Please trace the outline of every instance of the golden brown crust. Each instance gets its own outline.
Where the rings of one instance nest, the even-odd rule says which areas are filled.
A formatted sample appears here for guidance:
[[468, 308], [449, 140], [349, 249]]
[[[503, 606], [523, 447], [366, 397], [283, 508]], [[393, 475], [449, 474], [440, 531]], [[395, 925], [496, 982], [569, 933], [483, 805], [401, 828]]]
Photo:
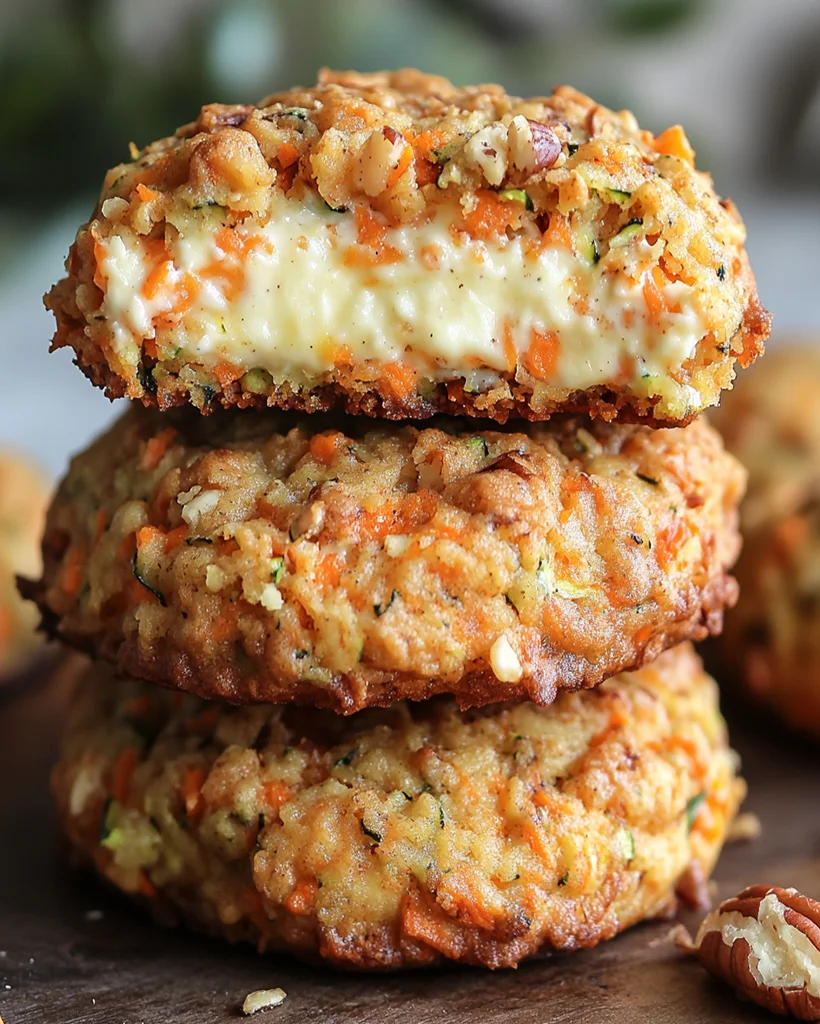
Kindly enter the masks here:
[[548, 704], [559, 690], [595, 685], [613, 673], [649, 662], [668, 646], [720, 630], [723, 608], [734, 601], [737, 589], [728, 571], [737, 554], [736, 508], [744, 485], [743, 473], [708, 426], [697, 421], [685, 429], [657, 430], [583, 420], [481, 432], [460, 421], [442, 420], [424, 429], [351, 420], [241, 412], [211, 417], [134, 409], [74, 462], [52, 505], [44, 540], [45, 572], [35, 594], [50, 630], [62, 639], [114, 662], [131, 675], [229, 701], [299, 701], [350, 713], [360, 708], [450, 691], [463, 706], [521, 697]]
[[550, 708], [508, 704], [460, 713], [449, 698], [346, 717], [288, 707], [210, 705], [126, 680], [113, 683], [103, 665], [92, 668], [75, 699], [53, 785], [63, 825], [74, 847], [110, 882], [151, 905], [165, 921], [172, 915], [212, 933], [352, 969], [384, 970], [455, 960], [494, 968], [513, 966], [527, 957], [591, 946], [674, 905], [675, 884], [693, 865], [708, 878], [744, 790], [717, 706], [717, 689], [687, 644], [640, 672], [613, 678], [595, 691], [563, 695]]
[[727, 398], [715, 419], [729, 447], [749, 469], [749, 491], [740, 512], [745, 545], [736, 570], [742, 590], [738, 607], [729, 615], [719, 649], [727, 675], [743, 686], [758, 701], [777, 710], [792, 727], [820, 738], [820, 353], [812, 344], [776, 347], [762, 368], [753, 370]]
[[[392, 74], [323, 73], [317, 86], [271, 95], [258, 106], [205, 106], [198, 120], [109, 172], [94, 218], [80, 230], [67, 262], [68, 274], [46, 298], [58, 321], [53, 347], [71, 346], [83, 371], [112, 398], [125, 395], [162, 408], [191, 402], [205, 413], [218, 406], [273, 406], [311, 411], [339, 407], [348, 412], [397, 418], [466, 413], [503, 421], [512, 415], [539, 420], [561, 411], [668, 424], [687, 422], [731, 384], [735, 361], [747, 366], [762, 350], [771, 322], [760, 302], [743, 244], [745, 231], [733, 203], [717, 198], [707, 175], [695, 170], [685, 137], [642, 133], [629, 112], [614, 113], [566, 86], [549, 96], [524, 100], [507, 95], [499, 86], [454, 87], [443, 79], [402, 70]], [[642, 245], [665, 245], [656, 263], [667, 281], [682, 282], [694, 288], [705, 331], [694, 352], [673, 370], [674, 387], [688, 387], [692, 404], [668, 402], [662, 391], [648, 394], [614, 370], [612, 382], [578, 390], [538, 380], [525, 356], [477, 393], [467, 389], [464, 366], [414, 369], [416, 385], [395, 393], [377, 361], [333, 366], [306, 379], [303, 373], [268, 374], [263, 386], [249, 384], [242, 372], [260, 368], [226, 365], [227, 355], [195, 356], [184, 347], [198, 329], [183, 313], [159, 317], [144, 337], [112, 335], [96, 250], [126, 224], [134, 236], [169, 246], [181, 223], [190, 226], [217, 204], [230, 228], [267, 223], [271, 196], [318, 196], [345, 218], [365, 208], [388, 224], [422, 223], [445, 203], [496, 193], [500, 186], [526, 191], [529, 209], [522, 209], [515, 222], [533, 223], [544, 237], [553, 218], [562, 218], [579, 239], [593, 232], [597, 255], [625, 225], [642, 222]], [[515, 115], [550, 132], [556, 146], [554, 162], [518, 170], [510, 159], [500, 182], [467, 155], [466, 141], [498, 124], [504, 132]], [[360, 165], [370, 139], [396, 136], [412, 155], [403, 173], [375, 192]], [[101, 211], [106, 199], [119, 203], [114, 222]], [[588, 270], [587, 262], [576, 253], [579, 269]]]

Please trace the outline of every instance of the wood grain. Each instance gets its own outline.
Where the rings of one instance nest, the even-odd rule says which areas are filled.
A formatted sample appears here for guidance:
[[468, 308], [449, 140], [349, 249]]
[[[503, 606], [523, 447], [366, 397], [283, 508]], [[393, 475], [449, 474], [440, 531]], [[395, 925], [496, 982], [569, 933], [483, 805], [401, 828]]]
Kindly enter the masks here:
[[[646, 924], [592, 951], [567, 955], [495, 974], [471, 969], [450, 969], [391, 976], [342, 975], [329, 969], [308, 968], [278, 956], [259, 956], [250, 948], [234, 948], [186, 933], [159, 929], [122, 898], [65, 866], [46, 786], [69, 682], [65, 667], [45, 683], [0, 694], [0, 1015], [5, 1024], [221, 1024], [243, 1018], [239, 1007], [249, 990], [282, 986], [289, 996], [283, 1005], [250, 1018], [263, 1024], [452, 1024], [510, 1022], [517, 1024], [731, 1024], [775, 1019], [739, 1001], [666, 943], [669, 923]], [[795, 887], [820, 896], [820, 765], [817, 750], [759, 720], [729, 714], [735, 746], [742, 752], [750, 793], [746, 806], [764, 821], [762, 839], [728, 847], [717, 872], [721, 898], [755, 882]], [[684, 922], [695, 927], [698, 919], [684, 914]]]

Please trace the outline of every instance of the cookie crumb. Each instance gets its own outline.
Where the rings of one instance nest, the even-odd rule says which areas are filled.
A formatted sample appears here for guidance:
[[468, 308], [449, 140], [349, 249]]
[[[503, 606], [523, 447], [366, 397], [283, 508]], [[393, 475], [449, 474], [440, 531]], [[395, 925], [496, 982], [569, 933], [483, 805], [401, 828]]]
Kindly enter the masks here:
[[249, 993], [245, 999], [242, 1006], [242, 1010], [245, 1015], [251, 1015], [259, 1011], [279, 1006], [286, 999], [286, 994], [284, 990], [280, 988], [275, 988], [266, 990], [259, 990]]

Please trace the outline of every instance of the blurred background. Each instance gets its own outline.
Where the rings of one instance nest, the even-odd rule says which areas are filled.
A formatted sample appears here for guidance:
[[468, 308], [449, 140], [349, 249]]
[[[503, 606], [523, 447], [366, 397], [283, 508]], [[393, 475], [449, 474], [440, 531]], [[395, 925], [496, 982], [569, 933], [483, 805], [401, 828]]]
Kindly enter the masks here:
[[671, 123], [683, 122], [698, 153], [698, 166], [712, 171], [719, 191], [738, 201], [750, 232], [749, 248], [764, 302], [775, 315], [778, 333], [820, 327], [815, 264], [820, 212], [820, 8], [818, 0], [247, 0], [0, 0], [0, 278], [2, 382], [0, 445], [14, 445], [35, 458], [52, 478], [117, 411], [71, 367], [68, 352], [46, 355], [52, 327], [40, 295], [60, 276], [63, 260], [78, 224], [88, 216], [106, 168], [126, 158], [130, 140], [141, 146], [193, 118], [202, 102], [255, 100], [276, 89], [313, 80], [320, 65], [368, 70], [409, 65], [451, 76], [457, 83], [500, 81], [511, 91], [534, 95], [566, 81], [610, 106], [631, 108], [644, 126], [658, 132]]

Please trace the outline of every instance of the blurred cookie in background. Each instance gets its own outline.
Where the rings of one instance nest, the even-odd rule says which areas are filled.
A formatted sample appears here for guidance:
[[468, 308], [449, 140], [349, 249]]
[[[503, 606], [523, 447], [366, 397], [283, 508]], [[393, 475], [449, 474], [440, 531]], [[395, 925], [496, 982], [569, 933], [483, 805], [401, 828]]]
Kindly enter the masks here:
[[41, 573], [40, 541], [49, 493], [47, 481], [21, 454], [0, 449], [0, 683], [24, 669], [42, 645], [42, 638], [36, 631], [38, 617], [37, 608], [18, 593], [16, 576], [35, 577]]
[[820, 738], [820, 344], [794, 340], [769, 353], [763, 370], [752, 369], [726, 397], [713, 420], [723, 434], [727, 446], [749, 469], [748, 492], [740, 513], [745, 546], [735, 572], [741, 587], [738, 605], [728, 616], [719, 648], [726, 678], [738, 681], [761, 702], [777, 710], [795, 728]]

